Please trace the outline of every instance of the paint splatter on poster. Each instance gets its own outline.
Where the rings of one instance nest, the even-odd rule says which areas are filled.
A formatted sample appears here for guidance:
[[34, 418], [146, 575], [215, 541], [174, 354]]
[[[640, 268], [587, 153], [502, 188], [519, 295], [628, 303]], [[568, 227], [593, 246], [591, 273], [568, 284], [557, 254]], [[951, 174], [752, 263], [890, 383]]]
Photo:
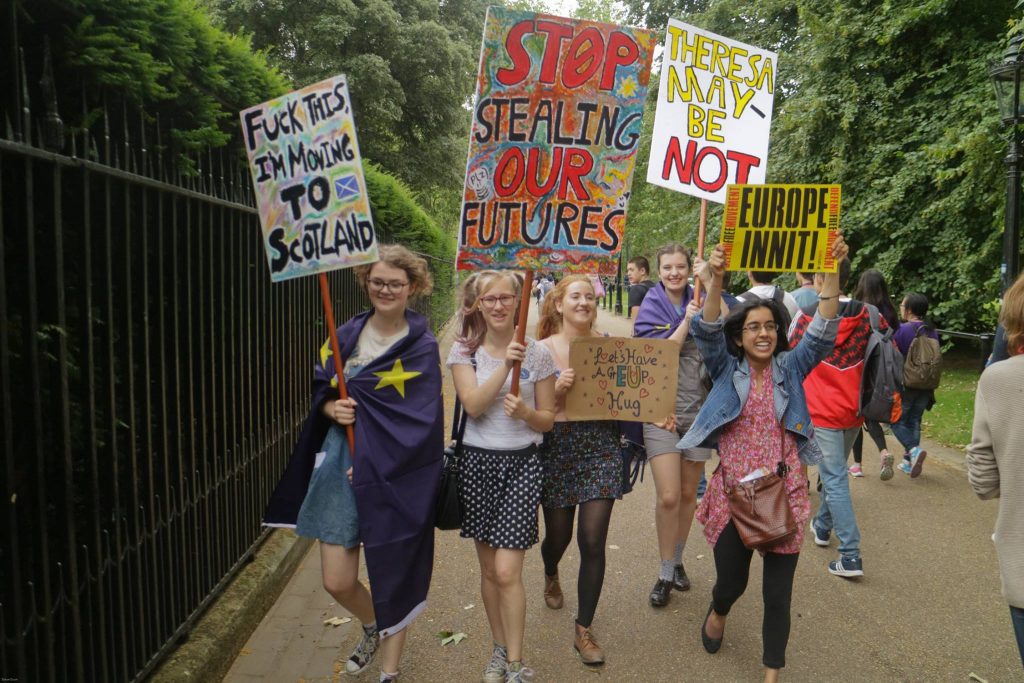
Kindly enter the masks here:
[[471, 134], [459, 235], [458, 269], [506, 268], [613, 274], [616, 266], [614, 258], [620, 251], [656, 37], [652, 31], [491, 7], [486, 19]]

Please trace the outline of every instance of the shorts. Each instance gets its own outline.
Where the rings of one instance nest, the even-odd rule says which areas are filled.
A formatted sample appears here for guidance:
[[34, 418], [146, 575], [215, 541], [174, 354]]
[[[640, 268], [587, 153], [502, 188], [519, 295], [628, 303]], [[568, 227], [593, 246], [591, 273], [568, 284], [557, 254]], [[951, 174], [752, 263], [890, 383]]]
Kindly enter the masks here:
[[674, 431], [665, 430], [650, 424], [643, 424], [644, 442], [648, 460], [660, 455], [671, 453], [678, 453], [686, 460], [694, 462], [705, 462], [711, 459], [712, 449], [706, 448], [678, 449], [677, 444], [690, 426]]

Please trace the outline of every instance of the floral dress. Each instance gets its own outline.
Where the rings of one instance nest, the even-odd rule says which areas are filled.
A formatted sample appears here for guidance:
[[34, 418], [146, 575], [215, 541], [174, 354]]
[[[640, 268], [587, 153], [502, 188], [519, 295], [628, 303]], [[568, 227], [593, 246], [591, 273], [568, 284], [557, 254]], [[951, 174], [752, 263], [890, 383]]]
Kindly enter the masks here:
[[[704, 534], [709, 544], [715, 545], [719, 536], [730, 520], [730, 510], [725, 490], [726, 484], [733, 486], [746, 475], [760, 467], [774, 471], [780, 458], [780, 422], [775, 415], [773, 394], [775, 389], [770, 363], [761, 373], [759, 388], [752, 380], [749, 396], [738, 417], [723, 429], [719, 442], [720, 465], [713, 474], [697, 513], [697, 518], [704, 526]], [[807, 488], [807, 479], [798, 457], [795, 440], [792, 434], [786, 432], [782, 440], [785, 453], [785, 463], [789, 468], [786, 478], [786, 487], [790, 508], [797, 523], [797, 532], [789, 539], [772, 548], [771, 552], [782, 554], [798, 554], [802, 546], [807, 522], [810, 516], [810, 500]]]

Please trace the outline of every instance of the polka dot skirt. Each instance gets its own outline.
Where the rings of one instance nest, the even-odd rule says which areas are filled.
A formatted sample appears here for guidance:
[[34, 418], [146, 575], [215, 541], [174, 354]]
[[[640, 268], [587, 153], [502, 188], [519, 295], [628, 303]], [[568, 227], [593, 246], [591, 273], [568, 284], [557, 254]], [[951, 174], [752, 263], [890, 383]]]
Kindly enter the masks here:
[[537, 447], [533, 446], [513, 451], [486, 450], [465, 444], [460, 463], [460, 495], [464, 508], [461, 537], [471, 538], [496, 548], [513, 549], [528, 549], [538, 541], [538, 509], [541, 495], [542, 469]]

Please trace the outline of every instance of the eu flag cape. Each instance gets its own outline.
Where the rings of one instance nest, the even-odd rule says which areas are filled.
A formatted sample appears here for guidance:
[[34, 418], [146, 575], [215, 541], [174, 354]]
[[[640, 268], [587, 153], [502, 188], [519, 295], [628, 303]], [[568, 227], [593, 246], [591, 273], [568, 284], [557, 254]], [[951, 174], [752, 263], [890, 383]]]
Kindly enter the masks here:
[[[663, 283], [659, 282], [648, 291], [638, 311], [634, 324], [634, 336], [650, 338], [668, 338], [682, 322], [684, 318], [678, 311], [669, 299]], [[693, 287], [688, 285], [683, 293], [682, 304], [684, 313], [693, 296]]]
[[[432, 573], [434, 544], [434, 512], [444, 445], [444, 423], [439, 349], [425, 317], [408, 309], [409, 334], [345, 383], [350, 396], [357, 402], [353, 481], [360, 531], [378, 628], [383, 636], [391, 635], [408, 625], [424, 608]], [[264, 525], [294, 527], [308, 487], [316, 456], [332, 422], [320, 412], [324, 402], [338, 398], [335, 364], [329, 352], [322, 352], [315, 368], [311, 408], [290, 461], [265, 511]], [[372, 310], [356, 316], [337, 330], [343, 359], [350, 357]]]

